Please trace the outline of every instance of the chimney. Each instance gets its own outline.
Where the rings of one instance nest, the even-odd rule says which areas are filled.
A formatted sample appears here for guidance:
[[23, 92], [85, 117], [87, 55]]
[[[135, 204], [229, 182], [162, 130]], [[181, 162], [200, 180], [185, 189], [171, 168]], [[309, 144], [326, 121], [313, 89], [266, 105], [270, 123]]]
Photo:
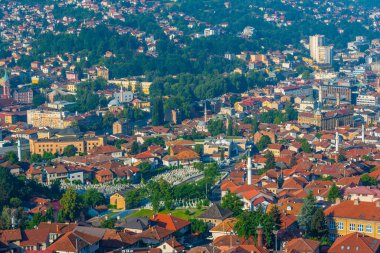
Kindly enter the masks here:
[[257, 228], [257, 246], [262, 248], [263, 246], [263, 226], [262, 228], [261, 223]]
[[376, 202], [375, 200], [376, 206], [377, 207], [379, 208], [380, 206], [380, 200], [377, 200]]
[[56, 228], [56, 232], [59, 233], [59, 225], [57, 223]]
[[358, 198], [354, 200], [354, 205], [357, 205], [355, 206], [359, 205], [359, 199]]
[[336, 204], [340, 204], [341, 203], [341, 199], [340, 198], [336, 198], [335, 203]]

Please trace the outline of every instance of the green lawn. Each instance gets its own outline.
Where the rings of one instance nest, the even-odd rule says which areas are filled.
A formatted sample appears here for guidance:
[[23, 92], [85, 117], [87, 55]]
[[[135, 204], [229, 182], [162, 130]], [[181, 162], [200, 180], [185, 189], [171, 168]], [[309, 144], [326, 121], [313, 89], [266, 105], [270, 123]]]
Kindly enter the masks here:
[[[200, 209], [202, 210], [196, 209], [189, 209], [190, 213], [189, 215], [184, 212], [188, 209], [177, 209], [173, 210], [164, 210], [159, 212], [163, 214], [167, 214], [171, 213], [174, 217], [180, 218], [186, 220], [192, 219], [197, 217], [206, 209]], [[125, 218], [132, 217], [136, 217], [145, 216], [150, 217], [154, 214], [153, 210], [145, 209], [141, 209], [130, 215]]]

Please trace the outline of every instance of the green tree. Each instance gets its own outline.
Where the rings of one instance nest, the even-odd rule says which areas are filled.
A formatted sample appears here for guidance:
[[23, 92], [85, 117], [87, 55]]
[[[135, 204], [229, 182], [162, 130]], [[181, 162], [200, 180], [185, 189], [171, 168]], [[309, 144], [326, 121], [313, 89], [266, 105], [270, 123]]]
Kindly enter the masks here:
[[233, 136], [233, 124], [231, 119], [229, 119], [228, 122], [226, 134], [228, 136]]
[[62, 155], [65, 156], [72, 157], [70, 156], [75, 156], [75, 154], [76, 154], [78, 150], [75, 146], [71, 144], [71, 145], [66, 146], [63, 151]]
[[257, 228], [260, 224], [263, 229], [265, 242], [269, 246], [271, 246], [273, 241], [273, 232], [272, 232], [275, 227], [275, 222], [270, 215], [264, 212], [262, 208], [258, 208], [257, 210], [249, 211], [245, 210], [238, 216], [238, 220], [234, 227], [234, 229], [240, 237], [249, 238], [252, 236], [256, 241], [257, 237]]
[[131, 190], [126, 192], [125, 199], [126, 204], [126, 208], [132, 208], [137, 207], [140, 203], [142, 201], [143, 197], [142, 193], [140, 189], [133, 189]]
[[229, 210], [233, 212], [234, 216], [235, 216], [239, 215], [242, 211], [243, 203], [238, 196], [234, 193], [232, 193], [228, 192], [222, 199], [221, 206], [224, 208]]
[[312, 225], [313, 217], [317, 209], [316, 205], [316, 201], [311, 191], [310, 191], [307, 196], [304, 200], [299, 216], [297, 218], [298, 223], [300, 227], [301, 228], [305, 231], [306, 235], [311, 235], [312, 229]]
[[272, 152], [269, 152], [263, 156], [267, 159], [264, 167], [265, 170], [271, 169], [275, 168], [275, 158]]
[[161, 97], [157, 97], [153, 99], [152, 106], [152, 125], [156, 126], [165, 124], [164, 123], [164, 110], [163, 101]]
[[141, 151], [139, 151], [140, 149], [139, 145], [137, 141], [134, 141], [132, 144], [130, 152], [130, 154], [135, 155], [133, 154], [137, 154]]
[[110, 218], [103, 220], [100, 225], [101, 229], [102, 228], [114, 229], [115, 227], [116, 222], [117, 220], [113, 218]]
[[32, 229], [39, 225], [41, 222], [45, 221], [43, 215], [41, 213], [37, 213], [33, 215], [31, 220], [29, 222], [27, 226], [30, 229]]
[[8, 151], [5, 155], [5, 160], [9, 161], [12, 164], [14, 164], [18, 162], [18, 158], [16, 153], [13, 151]]
[[377, 182], [376, 178], [372, 177], [367, 174], [366, 174], [362, 176], [361, 179], [362, 185], [367, 186], [376, 186], [377, 184]]
[[33, 163], [37, 163], [42, 161], [42, 156], [38, 154], [32, 154], [30, 158], [30, 162]]
[[311, 222], [311, 228], [310, 233], [309, 235], [319, 241], [327, 241], [328, 237], [328, 231], [326, 219], [322, 208], [317, 208], [315, 212], [312, 217]]
[[298, 140], [301, 144], [302, 151], [304, 151], [306, 153], [310, 153], [312, 152], [311, 147], [307, 140], [303, 139], [297, 139], [297, 142]]
[[270, 218], [271, 217], [275, 224], [277, 230], [279, 230], [281, 227], [281, 214], [277, 206], [278, 205], [273, 205], [268, 214], [269, 214]]
[[260, 139], [256, 145], [259, 150], [262, 151], [267, 148], [268, 145], [271, 144], [271, 140], [269, 136], [265, 135], [263, 135]]
[[195, 153], [196, 151], [201, 157], [203, 154], [203, 148], [204, 148], [202, 144], [196, 144], [194, 148]]
[[103, 194], [99, 192], [95, 189], [89, 189], [85, 191], [82, 196], [83, 200], [85, 206], [90, 207], [94, 207], [101, 204], [105, 203], [105, 199]]
[[37, 107], [45, 103], [46, 100], [44, 96], [38, 93], [39, 94], [35, 94], [33, 97], [33, 105]]
[[77, 220], [81, 211], [83, 207], [83, 203], [82, 200], [78, 194], [73, 188], [70, 188], [66, 190], [66, 191], [63, 195], [60, 201], [62, 213], [64, 218], [73, 221]]
[[15, 183], [15, 179], [10, 172], [10, 171], [4, 168], [0, 167], [0, 211], [4, 206], [9, 204], [9, 200], [16, 192], [17, 194], [17, 186]]
[[344, 154], [340, 153], [338, 156], [338, 162], [343, 162], [347, 160], [346, 156]]
[[329, 202], [335, 202], [337, 198], [341, 198], [342, 197], [341, 193], [339, 189], [336, 185], [334, 182], [330, 189], [328, 193], [328, 194], [327, 198]]
[[256, 134], [254, 133], [258, 132], [260, 123], [258, 122], [256, 117], [254, 117], [252, 121], [251, 128], [252, 134]]
[[215, 136], [219, 134], [225, 133], [226, 129], [225, 128], [224, 121], [222, 120], [210, 120], [207, 124], [207, 128], [209, 132], [212, 136]]
[[189, 220], [191, 223], [191, 229], [193, 233], [198, 233], [203, 234], [207, 232], [208, 231], [208, 227], [207, 223], [202, 220], [195, 219], [191, 219]]
[[102, 123], [103, 129], [109, 129], [111, 128], [113, 124], [117, 119], [111, 112], [107, 111], [104, 115], [102, 119]]
[[13, 197], [11, 198], [10, 199], [10, 205], [14, 208], [20, 207], [22, 204], [21, 198], [20, 200], [18, 197]]
[[55, 155], [50, 152], [45, 152], [45, 150], [42, 156], [42, 160], [47, 161], [48, 161], [52, 160], [56, 158]]

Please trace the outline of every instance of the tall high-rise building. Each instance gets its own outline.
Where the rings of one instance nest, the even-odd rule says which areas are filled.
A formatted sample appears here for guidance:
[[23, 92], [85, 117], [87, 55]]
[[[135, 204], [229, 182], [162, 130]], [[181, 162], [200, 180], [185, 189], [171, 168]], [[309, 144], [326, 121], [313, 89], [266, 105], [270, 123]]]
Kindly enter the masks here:
[[323, 35], [315, 35], [309, 37], [309, 45], [310, 55], [313, 60], [320, 64], [331, 64], [332, 62], [332, 46], [326, 46], [325, 41], [325, 36]]
[[316, 60], [318, 55], [318, 48], [325, 45], [325, 36], [323, 35], [314, 35], [309, 37], [309, 45], [310, 55], [312, 59]]
[[332, 46], [320, 46], [318, 49], [318, 54], [316, 59], [315, 59], [317, 63], [322, 64], [331, 64], [332, 62]]

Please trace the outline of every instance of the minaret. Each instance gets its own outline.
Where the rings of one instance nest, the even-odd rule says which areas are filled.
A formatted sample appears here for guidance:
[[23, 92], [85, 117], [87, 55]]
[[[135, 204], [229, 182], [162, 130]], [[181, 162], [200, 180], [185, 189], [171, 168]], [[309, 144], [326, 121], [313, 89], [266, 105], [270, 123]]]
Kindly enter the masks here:
[[121, 84], [120, 89], [119, 102], [122, 103], [124, 102], [124, 100], [123, 87]]
[[248, 150], [247, 167], [247, 181], [248, 185], [251, 185], [252, 183], [252, 164], [251, 155], [250, 153], [251, 149], [249, 146]]
[[361, 135], [362, 133], [361, 139], [362, 137], [362, 142], [365, 143], [365, 135], [364, 124], [362, 124], [362, 132]]
[[320, 85], [319, 90], [319, 95], [318, 93], [319, 97], [319, 100], [318, 98], [319, 102], [319, 107], [321, 107], [323, 103], [322, 99], [323, 101], [322, 96], [322, 88]]
[[17, 147], [18, 151], [18, 160], [21, 161], [22, 159], [21, 145], [21, 141], [19, 137], [18, 139], [18, 143]]
[[338, 153], [339, 151], [339, 137], [338, 130], [336, 129], [335, 144], [335, 150], [336, 148], [335, 152]]
[[207, 103], [205, 100], [204, 111], [204, 122], [207, 122], [207, 104], [205, 103]]

